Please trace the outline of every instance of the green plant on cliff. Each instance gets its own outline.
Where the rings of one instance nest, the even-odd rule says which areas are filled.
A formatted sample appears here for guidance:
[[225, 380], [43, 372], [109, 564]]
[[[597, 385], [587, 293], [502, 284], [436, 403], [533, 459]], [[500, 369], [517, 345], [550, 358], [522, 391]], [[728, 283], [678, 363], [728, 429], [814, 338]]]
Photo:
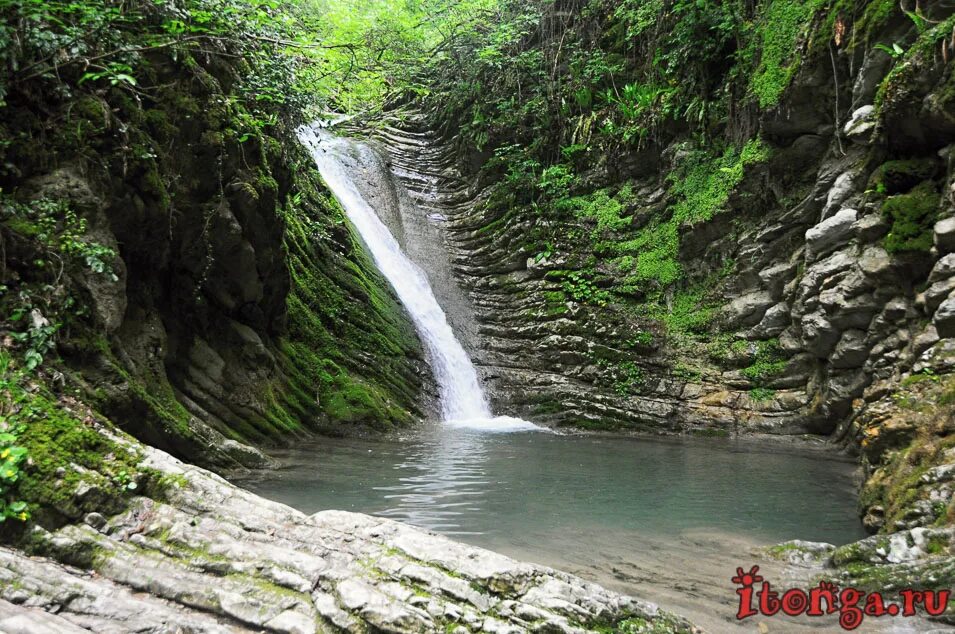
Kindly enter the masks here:
[[774, 339], [753, 342], [748, 346], [751, 350], [751, 364], [741, 370], [741, 374], [758, 387], [762, 387], [785, 370], [786, 360], [781, 351], [778, 340]]
[[12, 360], [7, 352], [0, 350], [0, 422], [0, 475], [0, 522], [13, 518], [25, 522], [29, 517], [27, 502], [17, 497], [15, 488], [21, 474], [21, 465], [27, 458], [28, 449], [18, 444], [18, 435], [22, 430], [22, 424], [17, 419], [17, 413], [12, 411], [15, 406], [11, 392], [17, 388], [17, 378], [13, 368]]
[[889, 253], [921, 251], [928, 251], [932, 245], [932, 228], [939, 208], [940, 196], [936, 191], [934, 183], [926, 181], [916, 187], [909, 193], [889, 197], [883, 204], [882, 214], [890, 224], [890, 231], [883, 240], [885, 248]]
[[13, 285], [0, 287], [0, 303], [6, 317], [0, 319], [0, 326], [9, 327], [9, 336], [22, 349], [25, 368], [31, 371], [42, 363], [45, 356], [53, 350], [57, 331], [70, 320], [85, 317], [86, 311], [71, 294], [67, 274], [74, 270], [85, 270], [96, 276], [102, 276], [115, 283], [118, 279], [113, 270], [115, 250], [88, 239], [86, 222], [69, 206], [61, 201], [42, 199], [23, 204], [7, 196], [0, 196], [0, 231], [6, 230], [23, 239], [28, 239], [35, 248], [35, 256], [30, 263], [30, 270]]
[[749, 88], [760, 107], [767, 108], [777, 104], [783, 92], [789, 85], [800, 63], [801, 56], [797, 54], [799, 40], [808, 32], [816, 12], [827, 4], [827, 0], [767, 0], [757, 23], [756, 36], [751, 40], [749, 56], [758, 51], [759, 63], [750, 80]]
[[122, 508], [131, 492], [154, 482], [155, 473], [141, 465], [142, 457], [138, 450], [124, 444], [120, 434], [93, 411], [76, 399], [68, 395], [55, 396], [42, 379], [17, 366], [6, 351], [0, 351], [0, 447], [0, 508], [6, 516], [26, 520], [32, 516], [63, 517], [74, 520], [91, 511], [106, 513], [115, 512]]
[[762, 140], [755, 138], [747, 141], [741, 148], [729, 147], [720, 155], [715, 156], [702, 150], [693, 151], [679, 166], [679, 170], [667, 176], [672, 184], [672, 190], [679, 198], [673, 209], [673, 215], [676, 222], [692, 224], [709, 220], [725, 208], [731, 193], [742, 180], [747, 167], [763, 162], [769, 157], [769, 149]]

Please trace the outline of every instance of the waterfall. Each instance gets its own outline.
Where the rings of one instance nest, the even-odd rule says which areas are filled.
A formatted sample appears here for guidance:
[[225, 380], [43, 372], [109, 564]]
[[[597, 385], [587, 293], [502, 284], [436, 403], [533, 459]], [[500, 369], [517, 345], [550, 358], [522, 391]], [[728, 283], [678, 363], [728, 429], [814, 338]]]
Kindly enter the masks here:
[[299, 139], [309, 149], [324, 180], [361, 236], [376, 265], [394, 289], [397, 296], [408, 312], [425, 347], [438, 387], [442, 418], [446, 425], [497, 431], [538, 430], [543, 429], [531, 423], [511, 417], [493, 417], [474, 366], [452, 329], [430, 286], [425, 272], [407, 257], [390, 231], [356, 186], [354, 179], [371, 169], [383, 169], [373, 161], [363, 159], [371, 149], [349, 138], [336, 136], [318, 126], [304, 126], [299, 131]]

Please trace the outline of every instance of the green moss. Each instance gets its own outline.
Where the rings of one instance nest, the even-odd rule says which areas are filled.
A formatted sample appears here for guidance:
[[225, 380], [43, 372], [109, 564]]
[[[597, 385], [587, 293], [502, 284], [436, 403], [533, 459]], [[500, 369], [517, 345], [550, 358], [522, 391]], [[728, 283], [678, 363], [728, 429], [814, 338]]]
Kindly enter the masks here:
[[12, 231], [25, 237], [32, 238], [38, 237], [42, 229], [35, 223], [26, 218], [14, 215], [3, 220], [2, 225]]
[[746, 167], [763, 162], [769, 157], [769, 149], [760, 139], [754, 138], [746, 142], [741, 148], [729, 147], [719, 156], [710, 155], [704, 152], [691, 153], [685, 164], [675, 173], [668, 177], [673, 184], [673, 192], [682, 198], [673, 208], [674, 219], [680, 224], [693, 224], [710, 219], [725, 208], [731, 192], [742, 181]]
[[890, 231], [884, 239], [884, 248], [890, 253], [921, 251], [928, 251], [932, 245], [932, 230], [939, 207], [940, 197], [931, 181], [926, 181], [914, 188], [910, 193], [893, 196], [885, 201], [882, 208], [883, 217], [891, 224]]
[[416, 419], [419, 381], [413, 363], [422, 359], [414, 329], [388, 287], [348, 229], [344, 232], [351, 244], [344, 255], [331, 248], [326, 238], [332, 231], [341, 232], [342, 211], [330, 197], [324, 196], [308, 170], [296, 179], [300, 193], [296, 204], [285, 211], [286, 240], [292, 285], [287, 301], [289, 331], [280, 344], [284, 383], [272, 386], [265, 397], [269, 405], [268, 417], [277, 428], [308, 426], [329, 429], [337, 425], [366, 425], [381, 429], [408, 424]]
[[753, 43], [759, 52], [759, 64], [751, 78], [749, 89], [761, 108], [768, 108], [776, 105], [798, 69], [801, 57], [797, 52], [799, 39], [805, 36], [817, 10], [826, 4], [826, 0], [768, 0], [765, 4], [759, 21], [756, 25], [757, 33]]
[[[158, 474], [140, 466], [142, 455], [109, 435], [110, 423], [71, 398], [55, 398], [38, 384], [27, 389], [21, 382], [8, 380], [2, 398], [17, 413], [4, 422], [19, 428], [18, 443], [28, 449], [29, 460], [23, 467], [16, 488], [17, 494], [30, 504], [31, 514], [41, 522], [54, 521], [58, 518], [76, 519], [93, 510], [109, 515], [121, 510], [131, 492], [158, 485]], [[79, 497], [77, 492], [86, 488], [86, 493]], [[117, 436], [121, 433], [113, 430], [112, 435]]]
[[[752, 363], [741, 370], [741, 374], [754, 383], [759, 388], [785, 370], [786, 362], [779, 347], [778, 340], [771, 339], [763, 341], [756, 342]], [[764, 399], [772, 397], [767, 395], [772, 390], [764, 390], [756, 394]]]
[[684, 225], [692, 225], [708, 221], [726, 209], [731, 193], [742, 181], [747, 168], [765, 161], [770, 155], [767, 147], [760, 139], [751, 139], [741, 147], [729, 147], [721, 154], [716, 155], [703, 151], [690, 152], [674, 172], [668, 176], [676, 202], [668, 211], [669, 215], [658, 215], [635, 233], [632, 238], [610, 242], [595, 251], [623, 257], [617, 261], [620, 268], [629, 265], [631, 270], [623, 272], [625, 276], [617, 291], [627, 293], [645, 293], [669, 287], [683, 278], [684, 272], [679, 259], [680, 235]]
[[896, 160], [886, 162], [876, 169], [871, 178], [869, 187], [881, 193], [892, 195], [907, 192], [920, 183], [934, 177], [938, 168], [936, 160], [928, 158], [922, 159]]

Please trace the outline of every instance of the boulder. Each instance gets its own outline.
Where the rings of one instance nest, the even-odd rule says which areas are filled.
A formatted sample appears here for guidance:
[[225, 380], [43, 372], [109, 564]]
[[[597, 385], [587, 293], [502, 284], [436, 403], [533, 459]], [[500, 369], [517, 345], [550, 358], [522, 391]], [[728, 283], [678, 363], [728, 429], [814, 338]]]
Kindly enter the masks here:
[[803, 335], [802, 339], [805, 349], [813, 354], [818, 358], [827, 358], [833, 350], [839, 339], [839, 333], [832, 325], [824, 312], [820, 310], [804, 316], [801, 321]]
[[827, 199], [822, 214], [822, 218], [827, 219], [851, 196], [855, 188], [855, 181], [856, 177], [854, 172], [848, 171], [839, 175], [830, 189], [827, 195]]
[[830, 360], [831, 364], [835, 368], [845, 369], [862, 367], [868, 357], [870, 347], [866, 341], [866, 334], [863, 330], [852, 329], [844, 332], [839, 341]]
[[[145, 497], [132, 498], [128, 510], [108, 518], [94, 518], [100, 529], [85, 524], [67, 525], [50, 532], [37, 527], [30, 541], [46, 557], [32, 557], [0, 545], [0, 630], [7, 632], [254, 632], [297, 633], [382, 631], [400, 633], [449, 631], [456, 623], [473, 624], [471, 631], [526, 631], [526, 616], [533, 615], [536, 630], [552, 632], [592, 631], [637, 618], [657, 631], [697, 632], [697, 627], [653, 605], [603, 588], [565, 573], [526, 563], [389, 520], [343, 511], [324, 511], [310, 516], [247, 492], [202, 469], [184, 464], [157, 450], [140, 446], [146, 463], [174, 482], [161, 503]], [[63, 564], [79, 553], [103, 553], [94, 563], [95, 574]]]
[[881, 214], [874, 213], [870, 213], [860, 217], [853, 225], [853, 232], [862, 243], [870, 243], [878, 240], [885, 236], [889, 231], [890, 227], [882, 217]]
[[747, 338], [755, 340], [759, 340], [766, 339], [778, 336], [786, 327], [790, 325], [790, 310], [788, 304], [783, 301], [769, 308], [760, 322], [748, 333]]
[[926, 312], [933, 315], [940, 305], [951, 293], [955, 288], [955, 278], [947, 278], [936, 282], [927, 288], [921, 296], [921, 300], [925, 307]]
[[949, 253], [938, 260], [935, 264], [929, 275], [928, 282], [932, 283], [955, 276], [955, 253]]
[[893, 262], [891, 256], [882, 247], [873, 245], [866, 248], [863, 252], [859, 259], [859, 268], [866, 276], [874, 278], [885, 278], [893, 269]]
[[785, 261], [774, 264], [759, 271], [758, 276], [771, 296], [775, 299], [781, 299], [785, 285], [795, 276], [796, 265], [791, 262]]
[[933, 323], [935, 326], [939, 337], [944, 338], [955, 337], [955, 293], [948, 296], [939, 306], [935, 312], [933, 318]]
[[845, 125], [843, 129], [845, 136], [854, 141], [863, 143], [869, 140], [877, 124], [877, 117], [874, 105], [865, 105], [856, 109], [852, 114], [849, 121]]
[[741, 327], [754, 326], [760, 322], [769, 308], [776, 303], [768, 291], [757, 291], [740, 296], [728, 304], [723, 310], [723, 316], [726, 322]]
[[844, 208], [831, 217], [824, 220], [808, 230], [805, 235], [807, 250], [807, 261], [814, 261], [843, 245], [853, 234], [853, 226], [857, 219], [857, 210], [849, 208]]
[[955, 217], [951, 217], [940, 220], [934, 225], [934, 244], [940, 253], [949, 253], [955, 250]]

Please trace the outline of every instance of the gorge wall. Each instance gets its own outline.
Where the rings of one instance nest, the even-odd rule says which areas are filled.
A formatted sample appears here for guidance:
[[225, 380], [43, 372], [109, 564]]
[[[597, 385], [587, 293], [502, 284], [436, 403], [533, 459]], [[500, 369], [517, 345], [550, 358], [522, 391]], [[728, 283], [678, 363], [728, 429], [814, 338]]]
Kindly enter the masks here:
[[[445, 237], [457, 280], [469, 295], [480, 327], [471, 348], [499, 410], [555, 425], [720, 435], [728, 433], [821, 434], [861, 454], [867, 477], [860, 508], [868, 529], [890, 532], [951, 522], [952, 393], [955, 220], [952, 162], [955, 122], [952, 87], [953, 7], [940, 2], [910, 15], [888, 3], [846, 3], [804, 8], [781, 25], [782, 2], [767, 2], [752, 13], [757, 61], [743, 59], [746, 39], [729, 40], [702, 65], [687, 61], [680, 74], [701, 67], [702, 103], [670, 103], [682, 90], [645, 73], [639, 54], [663, 55], [668, 14], [658, 13], [658, 26], [633, 37], [634, 19], [615, 4], [572, 2], [513, 9], [514, 33], [467, 44], [449, 54], [459, 64], [433, 82], [429, 96], [413, 99], [414, 113], [399, 107], [374, 134], [391, 150], [394, 171]], [[602, 54], [612, 84], [601, 99], [593, 69], [581, 68], [582, 49], [592, 62]], [[771, 30], [788, 30], [792, 49], [771, 50]], [[738, 72], [748, 62], [756, 70], [747, 91], [742, 95]], [[684, 28], [694, 12], [688, 8], [672, 29]], [[759, 80], [778, 82], [773, 95]]]

